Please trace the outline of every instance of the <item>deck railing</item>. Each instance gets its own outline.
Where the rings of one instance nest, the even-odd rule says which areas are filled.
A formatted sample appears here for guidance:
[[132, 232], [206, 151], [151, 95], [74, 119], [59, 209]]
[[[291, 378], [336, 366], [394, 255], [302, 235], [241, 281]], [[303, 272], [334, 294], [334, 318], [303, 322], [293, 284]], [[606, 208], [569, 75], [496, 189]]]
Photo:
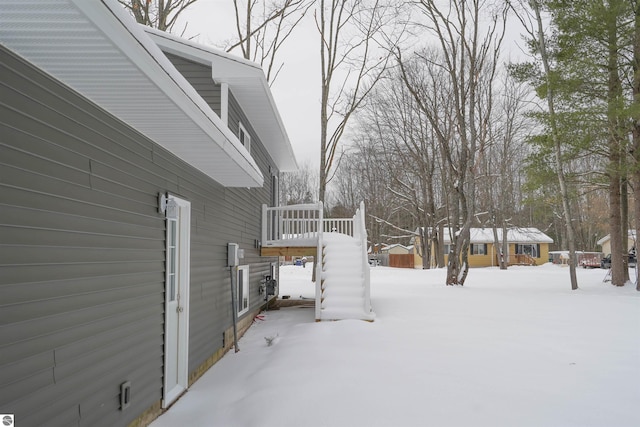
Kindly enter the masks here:
[[262, 229], [262, 242], [263, 246], [271, 246], [278, 242], [295, 239], [314, 239], [318, 237], [319, 225], [322, 221], [322, 203], [317, 204], [307, 204], [273, 207], [268, 207], [263, 204], [262, 215], [263, 226]]
[[323, 232], [336, 232], [344, 234], [351, 236], [354, 236], [354, 218], [325, 218], [323, 221]]
[[322, 218], [323, 206], [320, 202], [316, 204], [304, 204], [274, 207], [268, 207], [263, 204], [262, 219], [263, 223], [262, 238], [262, 244], [265, 246], [272, 246], [277, 243], [281, 244], [285, 241], [295, 239], [314, 239], [318, 236], [319, 224], [322, 224], [321, 232], [336, 232], [352, 236], [354, 236], [354, 218]]
[[372, 313], [373, 311], [370, 298], [370, 267], [368, 261], [368, 257], [367, 238], [365, 218], [365, 209], [364, 202], [361, 201], [359, 208], [353, 218], [355, 224], [354, 237], [359, 239], [361, 243], [362, 259], [361, 259], [365, 283], [364, 289], [365, 293], [364, 298], [364, 306], [363, 308], [365, 313]]

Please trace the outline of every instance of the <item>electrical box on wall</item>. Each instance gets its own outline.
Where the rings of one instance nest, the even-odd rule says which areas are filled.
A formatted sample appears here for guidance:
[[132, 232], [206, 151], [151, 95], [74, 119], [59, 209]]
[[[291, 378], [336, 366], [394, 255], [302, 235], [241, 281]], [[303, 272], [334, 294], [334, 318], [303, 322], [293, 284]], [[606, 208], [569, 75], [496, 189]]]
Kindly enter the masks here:
[[239, 245], [236, 243], [228, 243], [228, 265], [231, 267], [238, 266], [239, 264]]
[[231, 267], [238, 266], [240, 263], [240, 259], [244, 258], [244, 249], [240, 249], [238, 243], [228, 243], [228, 265]]

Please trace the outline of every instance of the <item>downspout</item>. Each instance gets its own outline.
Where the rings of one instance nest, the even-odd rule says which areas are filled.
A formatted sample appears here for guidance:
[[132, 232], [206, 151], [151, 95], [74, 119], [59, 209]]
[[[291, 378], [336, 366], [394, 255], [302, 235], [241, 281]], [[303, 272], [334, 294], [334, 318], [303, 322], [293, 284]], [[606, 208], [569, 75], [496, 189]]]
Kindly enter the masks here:
[[238, 277], [237, 276], [237, 266], [231, 266], [230, 269], [231, 294], [232, 310], [233, 331], [234, 343], [234, 350], [236, 353], [239, 352], [237, 332], [237, 312], [236, 297], [236, 293], [234, 285], [234, 276]]

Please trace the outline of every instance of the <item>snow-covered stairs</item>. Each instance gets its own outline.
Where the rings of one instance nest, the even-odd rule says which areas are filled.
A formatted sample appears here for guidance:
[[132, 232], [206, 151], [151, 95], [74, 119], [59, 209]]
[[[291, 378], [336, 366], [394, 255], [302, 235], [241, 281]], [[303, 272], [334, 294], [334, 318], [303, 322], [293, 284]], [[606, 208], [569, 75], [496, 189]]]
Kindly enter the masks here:
[[372, 321], [375, 317], [368, 300], [368, 273], [364, 270], [370, 268], [366, 259], [366, 251], [362, 247], [362, 242], [354, 237], [339, 233], [325, 233], [323, 236], [321, 286], [321, 299], [320, 320], [358, 319]]

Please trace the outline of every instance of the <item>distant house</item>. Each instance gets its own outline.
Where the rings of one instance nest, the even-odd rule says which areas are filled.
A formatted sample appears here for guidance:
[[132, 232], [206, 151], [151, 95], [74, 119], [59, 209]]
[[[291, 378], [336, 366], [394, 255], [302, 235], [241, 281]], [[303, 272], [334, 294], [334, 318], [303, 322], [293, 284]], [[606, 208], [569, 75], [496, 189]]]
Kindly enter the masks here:
[[380, 249], [380, 253], [386, 253], [390, 254], [399, 255], [413, 254], [413, 245], [406, 246], [401, 244], [393, 244], [391, 245], [385, 246]]
[[389, 258], [383, 259], [383, 265], [387, 265], [391, 267], [406, 268], [414, 268], [415, 258], [413, 254], [414, 250], [413, 245], [406, 246], [399, 244], [393, 244], [384, 247], [379, 251], [383, 256], [385, 255]]
[[[549, 246], [554, 240], [536, 228], [511, 228], [507, 230], [508, 251], [507, 260], [510, 265], [517, 264], [538, 265], [548, 262]], [[470, 244], [468, 257], [469, 267], [486, 267], [499, 265], [499, 256], [502, 256], [500, 249], [494, 246], [493, 230], [489, 228], [470, 228]], [[442, 249], [446, 263], [449, 255], [451, 242], [449, 233], [445, 230], [443, 238], [444, 247]], [[424, 261], [415, 248], [414, 254], [416, 267], [421, 267]], [[414, 244], [414, 248], [420, 247], [420, 241], [417, 237]], [[498, 229], [498, 240], [502, 242], [502, 230]], [[431, 260], [431, 266], [436, 266], [434, 253]]]
[[0, 2], [0, 227], [2, 262], [0, 277], [0, 414], [15, 414], [15, 426], [122, 426], [147, 424], [178, 397], [233, 345], [233, 324], [240, 335], [265, 303], [264, 279], [278, 276], [278, 256], [260, 256], [261, 206], [278, 204], [278, 172], [297, 168], [292, 149], [262, 70], [254, 63], [138, 26], [117, 1], [58, 0], [54, 1]]
[[[611, 254], [611, 243], [610, 241], [611, 237], [609, 233], [606, 236], [596, 242], [600, 245], [605, 256]], [[634, 229], [629, 229], [627, 236], [627, 247], [630, 252], [636, 247], [636, 234]]]

